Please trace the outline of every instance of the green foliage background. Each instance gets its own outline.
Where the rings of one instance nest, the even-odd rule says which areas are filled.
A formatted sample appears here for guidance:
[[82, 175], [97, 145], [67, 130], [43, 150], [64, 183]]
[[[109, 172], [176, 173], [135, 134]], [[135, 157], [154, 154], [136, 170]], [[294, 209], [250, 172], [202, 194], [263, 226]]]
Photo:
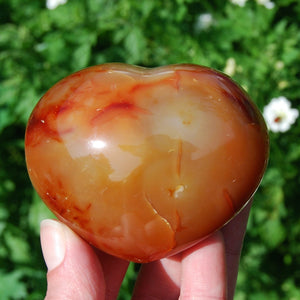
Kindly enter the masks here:
[[[0, 0], [0, 294], [1, 299], [43, 299], [46, 287], [45, 276], [46, 272], [39, 244], [39, 220], [51, 216], [32, 188], [25, 167], [23, 141], [26, 123], [30, 113], [39, 98], [56, 82], [70, 73], [91, 65], [118, 61], [150, 67], [183, 62], [201, 64], [224, 71], [229, 58], [234, 58], [236, 63], [232, 77], [243, 86], [261, 109], [274, 97], [285, 96], [291, 101], [293, 107], [300, 109], [300, 2], [296, 0], [274, 0], [275, 7], [270, 10], [253, 0], [248, 0], [243, 8], [228, 1], [166, 0], [139, 1], [131, 0], [71, 0], [53, 10], [47, 9], [44, 1], [21, 0]], [[249, 222], [241, 263], [235, 299], [241, 300], [246, 299], [300, 299], [300, 223], [299, 219], [300, 203], [300, 144], [298, 139], [300, 132], [299, 119], [288, 132], [282, 133], [270, 133], [271, 148], [269, 166], [263, 181], [256, 195]], [[121, 291], [120, 299], [129, 299], [133, 280], [136, 275], [135, 268], [132, 264]], [[198, 16], [209, 12], [214, 19], [209, 28], [197, 28]]]

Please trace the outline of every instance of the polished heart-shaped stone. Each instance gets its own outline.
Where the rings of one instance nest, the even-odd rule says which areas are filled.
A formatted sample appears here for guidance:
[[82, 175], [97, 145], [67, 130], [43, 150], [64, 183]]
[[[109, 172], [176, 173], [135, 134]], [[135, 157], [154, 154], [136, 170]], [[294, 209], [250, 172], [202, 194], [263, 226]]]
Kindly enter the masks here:
[[25, 146], [27, 167], [33, 185], [42, 199], [57, 217], [94, 246], [106, 252], [121, 258], [137, 262], [148, 262], [179, 252], [220, 228], [238, 213], [252, 196], [261, 181], [267, 163], [268, 153], [268, 135], [264, 121], [259, 111], [244, 91], [227, 76], [214, 70], [202, 66], [183, 64], [166, 66], [150, 69], [122, 64], [106, 64], [88, 68], [66, 77], [51, 88], [38, 103], [31, 114], [26, 131]]

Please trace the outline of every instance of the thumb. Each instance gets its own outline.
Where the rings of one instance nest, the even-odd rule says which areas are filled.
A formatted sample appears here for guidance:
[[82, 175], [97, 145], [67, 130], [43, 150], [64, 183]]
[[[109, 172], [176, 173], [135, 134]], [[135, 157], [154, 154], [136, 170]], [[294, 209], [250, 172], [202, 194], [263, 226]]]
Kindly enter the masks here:
[[66, 225], [54, 220], [43, 220], [41, 223], [41, 244], [44, 257], [48, 269], [47, 278], [47, 291], [46, 300], [79, 299], [100, 300], [105, 299], [105, 283], [101, 265], [96, 255], [91, 246], [78, 236], [70, 229]]

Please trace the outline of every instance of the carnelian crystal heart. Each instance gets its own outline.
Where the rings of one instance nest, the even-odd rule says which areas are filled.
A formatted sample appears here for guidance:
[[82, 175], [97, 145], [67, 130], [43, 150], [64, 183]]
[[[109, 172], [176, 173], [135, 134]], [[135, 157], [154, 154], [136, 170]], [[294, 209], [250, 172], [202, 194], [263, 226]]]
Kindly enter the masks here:
[[226, 75], [202, 66], [182, 64], [149, 69], [123, 64], [105, 64], [84, 69], [65, 78], [52, 87], [41, 99], [34, 109], [28, 122], [25, 140], [26, 161], [30, 178], [39, 195], [57, 217], [94, 246], [108, 253], [124, 259], [139, 262], [149, 262], [177, 253], [219, 229], [239, 212], [255, 192], [262, 178], [267, 163], [269, 146], [267, 130], [262, 116], [245, 92]]

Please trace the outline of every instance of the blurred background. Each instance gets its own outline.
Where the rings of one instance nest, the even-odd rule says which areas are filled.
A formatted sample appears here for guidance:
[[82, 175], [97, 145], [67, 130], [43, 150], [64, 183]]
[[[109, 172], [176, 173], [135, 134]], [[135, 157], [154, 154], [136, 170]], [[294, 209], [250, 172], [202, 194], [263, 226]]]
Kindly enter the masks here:
[[[0, 299], [43, 299], [46, 288], [46, 270], [42, 257], [39, 240], [39, 223], [44, 218], [52, 216], [32, 188], [27, 174], [24, 157], [24, 136], [26, 124], [30, 113], [39, 99], [54, 83], [73, 72], [92, 65], [108, 62], [123, 62], [149, 67], [178, 63], [195, 63], [215, 68], [233, 77], [248, 93], [263, 113], [269, 127], [271, 147], [269, 165], [261, 185], [256, 194], [250, 218], [242, 255], [235, 300], [286, 299], [293, 300], [300, 299], [300, 145], [299, 141], [300, 125], [298, 118], [300, 106], [300, 2], [296, 0], [212, 0], [208, 1], [192, 0], [47, 0], [0, 0]], [[118, 299], [129, 299], [137, 267], [131, 264]]]

